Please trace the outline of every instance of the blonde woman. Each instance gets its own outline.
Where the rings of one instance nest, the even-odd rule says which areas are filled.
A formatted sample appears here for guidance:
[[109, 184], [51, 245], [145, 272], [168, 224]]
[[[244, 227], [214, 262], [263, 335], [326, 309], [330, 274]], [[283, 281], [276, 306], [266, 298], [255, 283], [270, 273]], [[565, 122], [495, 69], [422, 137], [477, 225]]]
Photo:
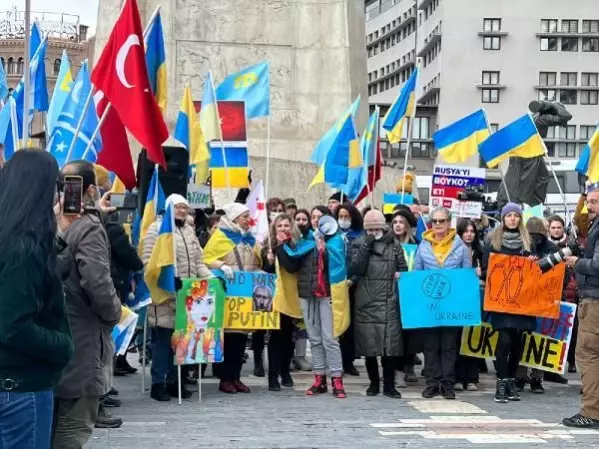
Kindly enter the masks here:
[[[498, 340], [496, 348], [497, 379], [495, 402], [504, 403], [511, 401], [519, 401], [520, 397], [515, 386], [515, 377], [522, 354], [523, 349], [522, 342], [522, 334], [526, 331], [533, 331], [536, 327], [536, 318], [529, 316], [491, 312], [489, 316], [489, 321], [498, 334]], [[514, 203], [506, 203], [501, 212], [501, 226], [495, 229], [490, 236], [490, 246], [486, 248], [483, 256], [482, 267], [483, 280], [486, 276], [490, 254], [495, 253], [517, 256], [525, 256], [536, 259], [531, 243], [531, 238], [524, 224], [522, 217], [522, 210], [520, 206]]]

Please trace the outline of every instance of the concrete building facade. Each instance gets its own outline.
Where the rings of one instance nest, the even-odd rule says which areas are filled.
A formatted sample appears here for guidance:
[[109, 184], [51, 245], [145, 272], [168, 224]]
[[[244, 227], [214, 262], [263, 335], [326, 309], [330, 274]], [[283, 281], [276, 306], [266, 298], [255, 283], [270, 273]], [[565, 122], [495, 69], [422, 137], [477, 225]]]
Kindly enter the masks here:
[[[595, 129], [599, 115], [598, 97], [599, 93], [599, 8], [596, 0], [578, 0], [571, 2], [552, 0], [511, 0], [493, 1], [459, 0], [376, 0], [366, 2], [366, 26], [370, 106], [379, 105], [384, 111], [393, 101], [419, 58], [421, 73], [417, 88], [418, 106], [413, 134], [416, 143], [409, 158], [428, 175], [436, 157], [430, 137], [435, 131], [482, 107], [487, 111], [492, 128], [502, 127], [527, 111], [529, 102], [538, 98], [561, 101], [574, 116], [567, 127], [548, 130], [547, 145], [550, 157], [559, 160], [575, 160]], [[404, 157], [399, 148], [387, 147], [388, 157]], [[422, 142], [427, 144], [427, 151], [422, 152]]]

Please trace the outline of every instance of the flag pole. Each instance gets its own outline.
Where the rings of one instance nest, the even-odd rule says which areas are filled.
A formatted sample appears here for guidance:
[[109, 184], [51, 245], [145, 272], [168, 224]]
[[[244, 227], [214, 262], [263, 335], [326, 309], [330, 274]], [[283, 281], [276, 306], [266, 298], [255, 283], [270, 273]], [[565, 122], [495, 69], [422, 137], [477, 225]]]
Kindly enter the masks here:
[[24, 78], [23, 93], [24, 97], [23, 124], [23, 147], [26, 147], [29, 137], [29, 125], [30, 93], [31, 86], [30, 85], [30, 56], [29, 52], [30, 42], [30, 31], [31, 0], [25, 0], [24, 49]]
[[[375, 125], [376, 138], [375, 143], [374, 149], [375, 153], [375, 166], [372, 170], [376, 170], [377, 163], [379, 156], [379, 141], [380, 119], [380, 107], [375, 105], [375, 111], [377, 119]], [[372, 185], [370, 185], [370, 177], [368, 171], [368, 157], [365, 163], [367, 178], [367, 190], [370, 204], [371, 208], [374, 208], [374, 204], [373, 200], [375, 184], [374, 177], [374, 171], [373, 174], [372, 181]]]
[[[98, 134], [100, 129], [112, 107], [111, 101], [109, 101], [101, 117], [83, 154], [82, 160], [84, 159]], [[68, 162], [71, 153], [80, 132], [91, 98], [93, 98], [93, 88], [92, 88], [85, 104], [83, 113], [80, 119], [72, 141], [67, 156], [66, 162]], [[155, 10], [143, 33], [144, 42], [147, 36], [147, 35], [151, 29], [152, 22], [159, 13], [162, 6], [158, 6]], [[121, 13], [126, 3], [127, 2], [123, 2]]]
[[267, 126], [267, 131], [266, 154], [266, 163], [265, 186], [265, 200], [268, 200], [269, 172], [270, 174], [270, 151], [271, 129], [271, 114], [269, 110]]
[[[508, 202], [511, 202], [511, 197], [510, 197], [507, 185], [503, 171], [498, 167], [500, 173], [501, 179], [501, 181], [505, 190], [507, 199], [508, 199]], [[492, 129], [491, 129], [487, 114], [485, 109], [482, 109], [486, 124], [489, 134], [492, 134]]]
[[[414, 84], [414, 105], [412, 114], [409, 118], [408, 129], [408, 133], [406, 145], [406, 150], [404, 158], [403, 172], [402, 179], [402, 184], [401, 201], [403, 204], [403, 200], [405, 192], [405, 181], [407, 172], [408, 158], [409, 156], [412, 137], [412, 133], [413, 123], [416, 113], [417, 107], [416, 89], [418, 80], [418, 72]], [[421, 62], [421, 59], [419, 59], [416, 66], [415, 70], [419, 71]], [[400, 144], [401, 147], [401, 141]]]
[[[548, 157], [547, 149], [543, 141], [543, 145], [545, 148], [545, 154], [543, 157], [544, 162], [548, 165], [555, 181], [565, 207], [565, 214], [571, 224], [574, 224], [573, 217], [572, 217], [568, 208], [566, 197], [560, 184], [554, 169]], [[572, 226], [572, 232], [575, 239], [578, 239], [577, 233], [574, 226]]]

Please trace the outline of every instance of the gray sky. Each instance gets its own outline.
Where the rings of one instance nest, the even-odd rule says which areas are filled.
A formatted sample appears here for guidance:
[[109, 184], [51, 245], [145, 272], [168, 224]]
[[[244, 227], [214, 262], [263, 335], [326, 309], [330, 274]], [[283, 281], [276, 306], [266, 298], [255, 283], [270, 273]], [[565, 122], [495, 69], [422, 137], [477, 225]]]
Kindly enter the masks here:
[[[95, 32], [97, 17], [98, 0], [31, 0], [31, 8], [34, 13], [41, 12], [56, 12], [76, 15], [80, 15], [80, 23], [90, 26], [90, 31], [89, 36]], [[0, 0], [0, 12], [13, 9], [15, 6], [20, 10], [24, 10], [25, 4], [25, 0]]]

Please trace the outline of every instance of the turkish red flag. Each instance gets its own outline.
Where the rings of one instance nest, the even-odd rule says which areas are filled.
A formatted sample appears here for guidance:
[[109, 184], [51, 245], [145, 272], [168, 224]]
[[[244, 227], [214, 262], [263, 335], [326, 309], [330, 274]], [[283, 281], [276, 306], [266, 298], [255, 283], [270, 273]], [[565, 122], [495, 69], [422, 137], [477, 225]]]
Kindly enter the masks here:
[[[136, 187], [136, 177], [129, 144], [125, 128], [116, 110], [111, 108], [106, 117], [100, 130], [103, 144], [102, 150], [98, 155], [97, 163], [109, 170], [115, 173], [124, 184], [129, 191]], [[102, 116], [108, 104], [108, 100], [103, 96], [96, 105], [98, 116]]]
[[147, 151], [149, 159], [166, 167], [166, 162], [162, 148], [162, 144], [167, 140], [169, 134], [160, 110], [152, 93], [149, 81], [145, 57], [144, 42], [140, 18], [136, 0], [126, 0], [125, 4], [102, 53], [96, 64], [91, 76], [92, 82], [97, 90], [102, 91], [115, 109], [123, 124]]
[[382, 173], [382, 155], [380, 145], [380, 140], [381, 139], [377, 138], [376, 155], [375, 164], [368, 167], [368, 177], [367, 184], [359, 195], [353, 203], [357, 205], [361, 201], [367, 197], [374, 189], [377, 182], [381, 179]]

